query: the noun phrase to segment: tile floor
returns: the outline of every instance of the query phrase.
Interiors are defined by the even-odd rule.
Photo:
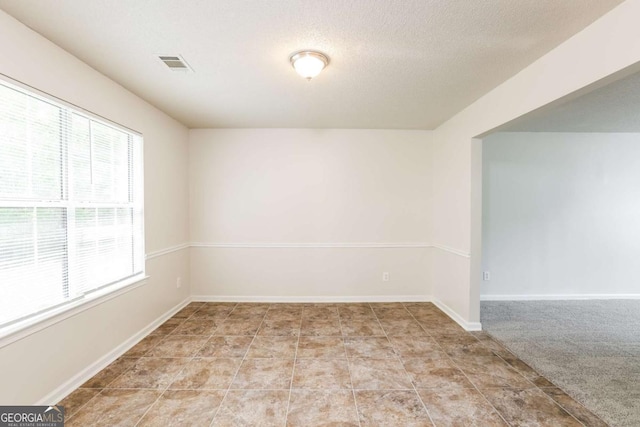
[[[191,303],[61,402],[65,407],[69,426],[464,426],[605,426],[600,419],[483,333],[467,333],[431,303],[293,304]]]

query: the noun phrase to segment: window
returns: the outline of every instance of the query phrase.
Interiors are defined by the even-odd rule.
[[[94,117],[80,110],[0,80],[0,326],[4,326],[82,299],[99,289],[141,276],[144,270],[142,176],[142,139],[139,135]]]

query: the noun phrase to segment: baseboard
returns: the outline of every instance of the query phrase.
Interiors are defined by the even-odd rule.
[[[464,319],[456,312],[444,303],[436,299],[431,302],[435,305],[463,328],[468,331],[481,331],[482,327],[480,322],[468,322]]]
[[[59,402],[81,385],[121,356],[144,338],[155,329],[193,300],[189,297],[184,300],[166,312],[127,340],[99,359],[78,373],[70,379],[48,394],[35,403],[35,405],[51,405]]]
[[[206,302],[253,302],[257,303],[261,302],[268,303],[343,303],[366,302],[432,302],[432,297],[425,295],[390,295],[374,296],[370,295],[366,296],[233,296],[211,295],[193,295],[191,301]]]
[[[480,301],[525,301],[548,300],[605,300],[626,299],[631,300],[640,299],[640,294],[535,294],[531,295],[480,295]]]

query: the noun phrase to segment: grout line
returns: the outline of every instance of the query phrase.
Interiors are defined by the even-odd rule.
[[[264,314],[258,327],[239,365],[232,379],[229,384],[223,397],[214,415],[211,420],[210,427],[212,427],[215,420],[217,416],[224,404],[228,394],[236,378],[238,373],[247,357],[250,349],[255,340],[268,312],[268,308]],[[236,302],[233,310],[229,314],[229,316],[238,305]]]
[[[173,382],[187,367],[194,359],[196,354],[204,347],[211,337],[211,334],[207,339],[193,354],[185,364],[183,368],[174,375],[156,399],[139,419],[136,423],[134,427],[137,427],[151,409],[157,404],[160,399],[166,392]],[[172,334],[184,323],[192,318],[196,313],[202,309],[206,305],[201,305],[198,309],[194,311],[191,315],[187,317],[159,342],[151,349],[147,353],[155,348],[168,338],[170,336],[177,336]],[[228,313],[225,318],[225,320],[228,316]],[[215,332],[215,327],[212,332]],[[229,313],[234,310],[232,309]]]
[[[286,427],[287,425],[288,418],[291,400],[291,396],[293,388],[293,383],[297,361],[297,356],[298,348],[302,331],[302,324],[304,317],[304,311],[305,307],[303,304],[300,316],[300,321],[298,330],[298,334],[294,356],[292,371],[291,376],[287,406],[285,414],[284,425]]]
[[[414,319],[427,334],[435,341],[437,346],[441,349],[451,363],[460,371],[473,387],[482,397],[502,420],[504,421],[507,426],[511,426],[503,416],[501,412],[497,410],[497,409],[478,388],[475,383],[471,381],[467,374],[458,365],[442,346],[438,340],[429,333],[415,317],[410,311],[409,312]],[[464,332],[472,336],[474,336],[467,331]],[[474,338],[479,341],[475,336]],[[423,405],[426,407],[423,401]]]
[[[201,306],[196,310],[189,316],[185,317],[172,331],[164,335],[164,337],[148,350],[144,354],[138,358],[138,360],[127,369],[119,375],[105,387],[105,389],[111,384],[115,382],[119,378],[129,371],[148,353],[159,345],[176,331],[181,325],[192,317],[196,312],[200,310]],[[163,390],[157,389],[152,389],[155,390],[161,391],[157,398],[153,402],[142,415],[138,420],[135,425],[136,427],[152,408],[156,405],[167,389],[171,384],[174,378],[178,376],[184,369],[184,367],[174,375],[171,380]],[[145,337],[146,338],[152,334],[150,333]],[[188,303],[185,307],[189,307]],[[167,321],[173,317],[172,315]],[[161,327],[166,321],[160,325]]]
[[[434,421],[426,406],[422,400],[414,384],[411,376],[406,369],[398,351],[397,357],[409,381],[413,388],[413,390],[418,399],[421,403],[427,415],[433,426],[437,426]],[[393,349],[394,353],[396,353],[395,347],[391,343],[386,331],[382,325],[378,316],[373,308],[371,308],[381,328],[385,334],[385,336],[391,345]],[[415,321],[413,314],[401,303],[404,310],[408,312]],[[418,325],[423,329],[418,321]]]
[[[352,395],[354,400],[354,404],[356,412],[356,417],[358,421],[358,426],[361,427],[360,416],[356,397],[355,390],[356,391],[351,372],[351,366],[350,359],[347,353],[346,346],[346,339],[342,325],[342,321],[339,306],[337,309],[338,315],[338,319],[340,327],[342,344],[346,363],[347,363],[347,368],[349,373]]]

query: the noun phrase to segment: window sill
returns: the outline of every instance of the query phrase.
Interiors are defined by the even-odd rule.
[[[142,274],[140,274],[107,287],[98,291],[92,293],[77,301],[74,301],[54,309],[16,323],[0,328],[0,348],[4,347],[10,344],[36,333],[53,325],[103,303],[133,290],[146,284],[149,277]]]

